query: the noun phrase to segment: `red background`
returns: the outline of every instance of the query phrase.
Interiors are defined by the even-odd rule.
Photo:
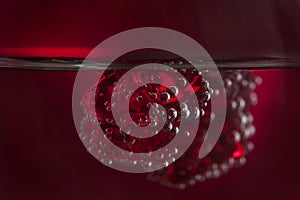
[[[298,92],[300,70],[274,70],[255,72],[263,77],[263,84],[257,88],[259,103],[253,110],[257,132],[253,140],[256,147],[247,157],[248,161],[242,168],[235,169],[217,179],[207,181],[181,191],[166,188],[146,180],[144,174],[130,174],[119,172],[104,166],[90,155],[85,149],[78,136],[73,123],[71,106],[72,88],[76,73],[72,72],[20,71],[0,70],[1,107],[0,163],[0,195],[1,199],[106,199],[154,199],[158,198],[185,199],[244,199],[283,199],[298,200],[300,196],[300,173],[299,144],[300,140],[299,129],[299,105],[300,97]]]
[[[254,138],[255,149],[248,157],[248,162],[244,167],[236,169],[217,179],[207,181],[182,191],[172,190],[147,181],[144,175],[122,173],[104,166],[87,153],[77,134],[72,120],[71,99],[73,82],[76,74],[72,72],[44,72],[0,70],[1,105],[0,120],[0,198],[5,200],[16,199],[156,199],[231,199],[276,199],[300,200],[300,173],[299,124],[300,98],[299,94],[300,74],[299,70],[272,70],[255,72],[263,77],[263,85],[257,88],[259,103],[253,110],[257,132]],[[69,50],[78,47],[92,48],[107,37],[130,28],[145,26],[160,26],[175,29],[191,36],[203,45],[214,58],[234,58],[242,56],[281,56],[294,57],[299,55],[300,51],[299,1],[295,0],[264,1],[260,0],[244,1],[184,1],[176,3],[172,1],[155,2],[133,1],[41,1],[1,0],[0,5],[0,54],[20,56],[82,56],[88,51]],[[20,47],[51,48],[52,50],[30,52],[25,49],[7,49]]]

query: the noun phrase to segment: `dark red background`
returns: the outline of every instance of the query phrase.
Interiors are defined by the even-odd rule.
[[[299,94],[300,74],[299,70],[280,70],[256,71],[263,79],[263,85],[257,88],[259,103],[253,110],[257,132],[254,138],[255,149],[248,157],[248,162],[244,167],[236,169],[217,179],[208,181],[182,191],[172,190],[147,181],[144,175],[122,173],[104,166],[88,154],[78,137],[72,120],[71,99],[73,82],[76,74],[72,72],[49,72],[0,70],[0,89],[1,93],[0,106],[0,198],[5,200],[18,199],[151,199],[210,199],[214,200],[229,199],[251,199],[300,200],[300,173],[299,124],[300,98]],[[0,5],[0,55],[49,56],[83,56],[90,49],[109,36],[128,29],[143,26],[160,26],[174,29],[186,33],[200,42],[214,58],[233,58],[243,56],[280,56],[295,57],[299,55],[299,1],[291,0],[213,1],[184,1],[177,3],[170,1],[155,2],[129,1],[41,1],[1,0]],[[88,48],[84,51],[76,51],[77,47]],[[22,48],[37,48],[34,52]],[[41,52],[40,47],[52,48]]]
[[[93,48],[106,38],[123,31],[133,28],[149,26],[155,26],[169,28],[185,33],[199,42],[211,55],[215,59],[223,59],[241,57],[259,57],[264,56],[299,57],[300,51],[300,28],[299,24],[300,18],[300,5],[298,0],[253,0],[249,1],[231,0],[181,0],[177,1],[169,0],[154,0],[148,1],[130,0],[28,0],[0,0],[0,53],[5,54],[1,48],[8,47],[53,47],[57,48],[78,47],[88,47]],[[11,54],[25,55],[30,53],[12,51]],[[36,52],[34,54],[48,55],[44,52]],[[55,52],[61,56],[65,55]],[[72,54],[79,55],[73,52]]]
[[[198,184],[183,191],[179,191],[163,187],[157,184],[146,181],[144,174],[130,174],[119,172],[104,166],[90,155],[85,149],[78,136],[73,123],[71,105],[72,87],[76,72],[19,71],[0,70],[1,107],[0,163],[0,199],[87,199],[154,199],[158,198],[185,199],[250,199],[276,199],[298,200],[300,196],[299,122],[299,105],[300,97],[298,92],[300,70],[279,70],[254,72],[263,78],[263,84],[257,88],[259,103],[253,110],[257,133],[254,138],[255,149],[248,157],[248,162],[244,167],[233,170],[217,179]]]

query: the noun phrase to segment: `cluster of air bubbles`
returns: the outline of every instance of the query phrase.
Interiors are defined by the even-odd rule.
[[[81,124],[81,132],[80,137],[86,147],[91,154],[103,163],[110,165],[116,164],[131,165],[139,165],[145,168],[152,168],[159,165],[165,167],[169,166],[172,163],[179,157],[180,148],[167,148],[156,156],[156,159],[148,159],[152,152],[161,148],[156,144],[158,140],[167,141],[171,140],[178,135],[182,135],[186,138],[191,138],[191,130],[186,126],[182,129],[181,124],[186,120],[188,125],[192,127],[198,120],[205,115],[205,108],[210,99],[213,90],[209,86],[208,82],[203,79],[196,70],[173,70],[171,71],[156,71],[150,74],[149,72],[142,78],[137,75],[127,78],[121,75],[126,74],[127,70],[119,70],[106,72],[106,78],[101,80],[97,85],[96,92],[96,99],[93,95],[93,90],[87,92],[83,99],[81,104],[86,115]],[[151,146],[154,143],[132,135],[134,128],[145,127],[152,130],[151,135],[157,137],[157,141],[154,141],[155,148]],[[185,76],[171,76],[171,81],[173,84],[166,85],[154,84],[153,83],[165,80],[172,71],[178,73],[178,71]],[[126,111],[125,101],[129,101],[129,117],[125,115],[117,118],[113,114],[113,110],[117,109],[118,113],[122,113]],[[195,98],[192,102],[189,87],[201,94],[201,99]],[[138,149],[150,150],[142,154],[142,157],[136,157],[135,162],[131,161],[135,153]],[[109,147],[112,142],[121,149],[125,149],[128,153],[123,151],[117,152]],[[118,103],[111,98],[122,98],[123,100]],[[130,86],[137,83],[141,87],[135,88]],[[94,105],[96,113],[91,112]],[[191,81],[196,85],[189,85]],[[118,122],[122,124],[122,127],[118,126]],[[154,129],[161,126],[160,130]],[[145,140],[147,143],[140,143]],[[132,127],[130,122],[134,122]],[[100,134],[102,130],[105,134]]]
[[[148,174],[148,178],[153,181],[159,182],[163,185],[174,188],[181,189],[193,185],[197,182],[202,182],[208,179],[216,178],[225,173],[234,167],[238,167],[246,163],[245,155],[253,150],[254,146],[250,139],[255,135],[255,127],[253,124],[253,116],[250,111],[250,107],[257,104],[257,97],[254,91],[257,85],[260,85],[262,81],[260,77],[254,76],[251,72],[243,71],[221,71],[227,97],[227,111],[225,123],[220,139],[208,156],[201,159],[195,156],[195,152],[199,151],[201,145],[209,124],[209,121],[215,119],[215,113],[210,112],[209,107],[204,107],[203,111],[190,108],[184,104],[181,105],[181,114],[183,117],[198,116],[203,116],[196,138],[188,151],[183,156],[170,166],[155,172]],[[221,88],[210,88],[210,94],[218,98]],[[201,73],[209,73],[209,75],[214,76],[214,72],[209,71]],[[188,131],[185,132],[188,136]]]

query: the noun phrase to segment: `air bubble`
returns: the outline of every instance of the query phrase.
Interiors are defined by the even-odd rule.
[[[175,86],[169,86],[168,89],[171,90],[171,91],[173,94],[175,98],[178,94],[178,88]]]
[[[191,115],[190,119],[193,120],[195,120],[199,118],[201,113],[198,107],[195,107],[191,109]]]
[[[135,142],[135,138],[125,137],[124,136],[123,141],[127,146],[132,146]]]
[[[176,136],[179,132],[179,129],[180,128],[176,127],[174,129],[174,133]]]
[[[239,110],[243,110],[245,108],[246,104],[245,100],[242,98],[240,97],[237,99],[238,105]]]
[[[169,101],[170,99],[170,94],[167,92],[162,92],[161,97],[165,102]]]
[[[220,94],[220,90],[216,89],[215,89],[213,93],[214,95],[218,96]]]
[[[254,144],[251,142],[247,142],[246,146],[246,150],[249,152],[253,150],[254,148]]]
[[[182,109],[186,108],[187,110],[188,107],[186,103],[181,103],[180,106]]]
[[[257,96],[253,91],[250,95],[250,100],[252,105],[257,105]]]
[[[237,102],[234,100],[232,100],[231,103],[231,109],[234,110],[235,110],[237,106]]]
[[[247,80],[243,80],[242,82],[242,86],[247,87],[249,84]]]
[[[235,79],[238,83],[239,82],[241,81],[243,77],[241,73],[239,72],[238,71],[235,75]]]
[[[181,116],[186,119],[190,116],[190,112],[187,108],[183,108],[181,112]]]
[[[173,152],[175,156],[178,152],[178,149],[176,148],[174,148]]]
[[[154,81],[158,81],[161,77],[157,74],[155,74],[151,76],[151,80]]]
[[[155,120],[151,120],[150,124],[148,124],[152,127],[156,127],[157,126],[157,122]]]
[[[168,120],[172,121],[175,120],[177,116],[177,111],[173,108],[169,108],[171,109],[168,109],[167,113],[168,111]]]
[[[104,95],[104,93],[100,92],[99,95],[101,97],[105,96]]]
[[[152,98],[157,99],[157,94],[156,93],[152,93],[150,92],[149,94]]]
[[[225,87],[230,88],[232,85],[232,81],[229,79],[225,79],[224,83],[225,81]]]
[[[141,96],[139,96],[135,99],[139,102],[142,101],[143,97]]]
[[[238,131],[234,131],[232,132],[233,140],[236,144],[237,143],[241,141],[241,136],[239,132]]]
[[[255,78],[254,76],[254,81],[257,85],[261,85],[262,81],[262,78],[258,76],[256,76]]]
[[[109,124],[112,124],[113,123],[113,119],[109,118],[106,118],[106,122]]]
[[[173,127],[172,123],[166,123],[165,127],[164,125],[164,130],[167,131],[171,131]]]
[[[111,106],[107,106],[106,109],[107,111],[111,112]]]
[[[186,131],[185,130],[185,134],[188,138],[190,136],[190,132]]]

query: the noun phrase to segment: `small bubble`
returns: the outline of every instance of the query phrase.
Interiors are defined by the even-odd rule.
[[[151,103],[147,103],[147,107],[150,108],[151,108],[152,104]]]
[[[157,99],[157,94],[155,93],[149,93],[152,98]]]
[[[147,162],[146,166],[149,167],[153,166],[152,165],[152,162]]]
[[[249,152],[253,150],[254,148],[254,144],[251,142],[247,142],[246,146],[246,150]]]
[[[176,127],[174,129],[174,133],[176,136],[179,132],[179,129],[180,128]]]
[[[170,94],[167,92],[162,92],[161,97],[165,102],[169,101],[170,99]]]
[[[256,88],[256,84],[254,82],[250,82],[249,84],[249,88],[253,90]]]
[[[174,148],[173,153],[176,154],[178,153],[178,149],[176,148]]]
[[[104,138],[109,140],[112,139],[112,134],[106,134],[108,135],[104,135]]]
[[[169,166],[169,162],[165,161],[163,164],[164,168],[165,167]]]
[[[110,134],[112,134],[113,130],[112,128],[107,128],[106,130],[105,128],[105,133]]]
[[[204,109],[200,109],[200,115],[201,117],[205,115],[205,113]]]
[[[237,101],[239,110],[243,110],[245,108],[246,104],[245,100],[243,98],[239,97],[238,96]]]
[[[182,109],[187,109],[188,107],[186,103],[181,103],[180,106]]]
[[[148,124],[152,127],[156,127],[157,126],[157,122],[155,120],[151,120],[150,124]]]
[[[229,79],[225,79],[224,83],[225,81],[225,87],[229,88],[230,87],[232,86],[232,81]]]
[[[113,119],[110,118],[106,118],[106,122],[109,124],[113,123]]]
[[[136,99],[136,101],[140,102],[141,100],[142,102],[143,97],[142,96],[138,96]]]
[[[175,86],[169,86],[168,89],[171,90],[171,91],[175,98],[178,94],[178,88]]]
[[[220,90],[216,89],[215,89],[213,93],[214,93],[214,95],[218,96],[220,94]]]
[[[257,102],[257,96],[253,91],[250,95],[250,100],[252,105],[257,105],[258,100]]]
[[[173,108],[169,108],[171,109],[168,109],[167,113],[168,111],[168,119],[171,121],[175,120],[177,116],[177,111]]]
[[[159,80],[161,77],[157,74],[153,74],[151,77],[151,79],[152,81]]]
[[[164,158],[164,154],[162,152],[158,157],[159,159],[163,159]]]
[[[198,173],[195,177],[196,180],[200,182],[203,182],[205,179],[205,177],[199,174]]]
[[[234,100],[231,101],[231,106],[232,110],[235,110],[237,106],[237,102]]]
[[[252,114],[250,112],[248,115],[248,120],[251,124],[252,123],[254,119]]]
[[[178,81],[178,85],[182,87],[185,87],[187,84],[187,80],[184,78],[179,78]]]
[[[135,143],[136,139],[132,137],[133,138],[129,137],[125,137],[124,136],[123,141],[127,146],[131,146]]]
[[[239,112],[240,124],[241,126],[245,126],[247,124],[248,120],[247,116],[241,112],[240,114]]]
[[[262,83],[262,78],[258,76],[256,76],[254,77],[254,81],[257,85],[261,85]]]
[[[254,136],[254,135],[256,131],[255,126],[251,125],[248,129],[249,129],[251,137]]]
[[[201,114],[201,113],[198,107],[195,107],[191,109],[191,114],[190,118],[191,120],[195,120],[199,118]]]
[[[153,108],[159,108],[159,104],[155,103],[151,104],[153,105]]]
[[[251,136],[251,131],[248,129],[244,129],[243,134],[246,139],[250,138]]]
[[[188,138],[190,136],[190,132],[186,131],[185,130],[185,134]]]
[[[247,80],[243,80],[241,84],[243,85],[241,86],[247,87],[249,84]]]
[[[172,123],[166,123],[165,127],[164,125],[164,130],[167,131],[171,131],[173,127]]]
[[[243,77],[241,73],[239,72],[238,71],[235,75],[235,79],[238,83],[239,82],[241,81]]]
[[[106,109],[106,110],[110,112],[111,110],[111,106],[107,106]]]
[[[190,116],[190,112],[187,108],[183,108],[181,112],[181,116],[186,119]]]
[[[245,157],[241,157],[237,159],[236,160],[235,165],[239,167],[240,166],[244,165],[246,162],[246,158]]]
[[[234,142],[237,143],[241,141],[241,136],[239,132],[234,130],[232,133],[233,139]]]

